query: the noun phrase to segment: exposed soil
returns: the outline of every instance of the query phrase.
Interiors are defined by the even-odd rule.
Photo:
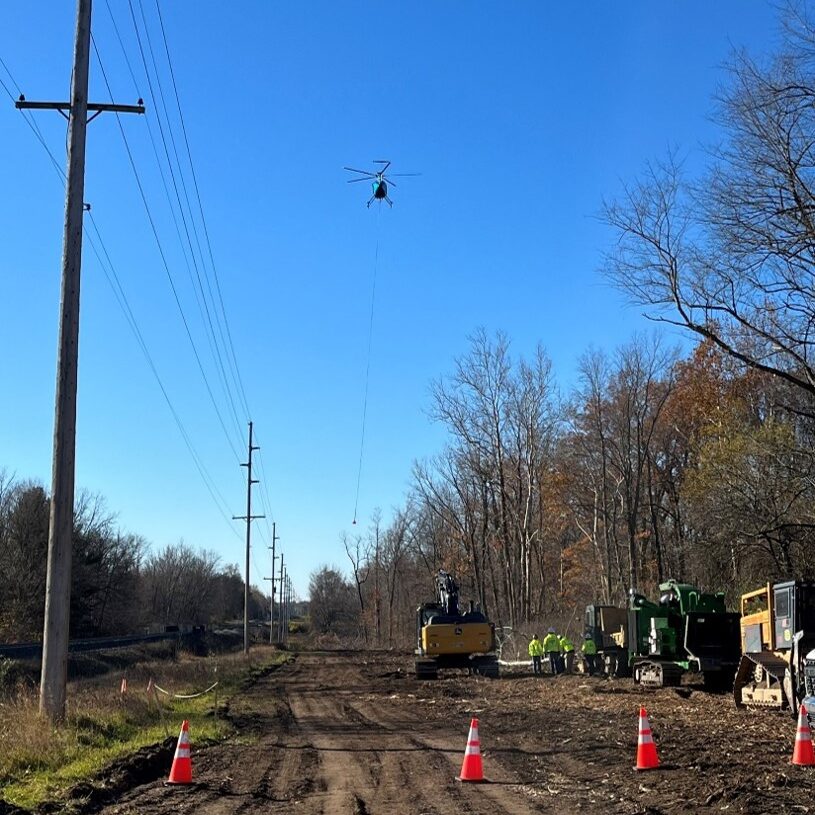
[[[647,814],[730,811],[748,813],[815,812],[815,770],[790,766],[796,723],[784,713],[735,711],[730,695],[714,696],[692,687],[643,692],[629,680],[610,681],[579,676],[539,677],[519,673],[495,680],[459,675],[423,683],[412,678],[410,656],[384,653],[305,653],[279,670],[263,677],[233,701],[230,710],[239,734],[224,743],[197,749],[193,732],[193,785],[168,787],[161,778],[145,783],[144,763],[114,804],[91,798],[85,810],[121,815],[224,815],[228,813],[291,813],[337,815],[515,815],[538,812]],[[471,718],[479,717],[484,769],[490,784],[474,784],[457,781]],[[662,762],[658,769],[639,773],[634,770],[639,704],[647,706]]]

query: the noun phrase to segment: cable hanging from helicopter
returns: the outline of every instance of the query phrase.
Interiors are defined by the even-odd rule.
[[[376,245],[374,262],[369,323],[367,356],[365,378],[360,447],[354,511],[352,524],[356,526],[362,469],[365,438],[372,344],[377,275],[379,259],[379,214],[377,213]],[[390,160],[374,160],[374,164],[384,165],[378,170],[370,171],[356,169],[351,167],[344,167],[345,170],[359,174],[358,178],[349,179],[348,183],[354,183],[362,181],[370,181],[372,188],[372,194],[367,203],[368,209],[374,201],[385,201],[391,208],[394,204],[388,195],[388,185],[396,187],[391,177],[417,176],[421,173],[408,173],[385,175],[391,164]]]

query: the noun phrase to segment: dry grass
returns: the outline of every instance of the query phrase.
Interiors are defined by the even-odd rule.
[[[182,719],[189,720],[197,742],[222,737],[229,731],[228,724],[216,714],[216,697],[219,706],[256,672],[273,662],[285,660],[285,655],[258,645],[247,659],[242,653],[200,658],[182,655],[174,662],[152,660],[129,665],[124,670],[69,682],[66,722],[54,729],[39,717],[37,689],[28,682],[20,682],[0,699],[0,797],[20,806],[32,806],[45,799],[56,797],[68,786],[97,772],[114,759],[178,733]],[[218,689],[196,699],[179,699],[159,693],[147,695],[149,678],[171,694],[193,694],[204,690],[218,680]],[[128,688],[124,695],[119,692],[123,675],[127,678]]]

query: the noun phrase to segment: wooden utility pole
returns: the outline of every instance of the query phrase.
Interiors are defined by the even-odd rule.
[[[284,625],[284,643],[287,647],[289,636],[290,605],[290,577],[287,572],[285,580],[285,602]]]
[[[291,613],[291,583],[290,576],[287,575],[286,586],[286,645],[288,645],[289,633],[289,624]]]
[[[259,446],[253,446],[253,423],[249,421],[248,461],[239,465],[247,468],[247,508],[245,516],[233,516],[233,520],[246,520],[245,573],[244,612],[244,655],[249,653],[249,612],[250,590],[250,558],[251,536],[251,522],[255,519],[264,518],[266,515],[251,515],[251,507],[252,485],[258,483],[258,480],[252,478],[252,458],[253,451],[260,449]]]
[[[278,628],[278,642],[283,645],[283,597],[284,575],[284,556],[281,551],[280,560],[281,560],[280,567],[280,602]]]
[[[274,606],[276,590],[275,585],[275,579],[274,574],[276,557],[275,552],[276,541],[280,539],[276,534],[276,522],[273,522],[272,546],[268,547],[271,551],[272,577],[268,578],[271,582],[271,598],[270,621],[270,635],[269,639],[270,645],[273,643],[274,633]]]
[[[273,576],[269,577],[265,576],[263,580],[270,581],[271,585],[270,590],[270,626],[269,643],[271,646],[274,642],[274,605],[276,589],[275,585],[276,579],[274,576],[274,559],[272,562],[272,568]]]
[[[89,110],[94,111],[93,118],[103,111],[145,113],[140,99],[137,106],[88,104],[88,93],[92,0],[78,0],[70,102],[27,102],[23,96],[15,103],[17,108],[58,110],[68,121],[68,166],[63,245],[59,336],[53,443],[51,504],[50,508],[43,650],[39,708],[52,722],[62,721],[65,713],[69,624],[75,471],[76,417],[81,264],[83,226],[86,137]]]

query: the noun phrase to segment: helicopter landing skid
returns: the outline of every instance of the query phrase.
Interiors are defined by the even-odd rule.
[[[377,196],[373,195],[367,202],[367,207],[370,208],[371,204],[376,200],[377,200]],[[392,209],[393,203],[389,197],[385,196],[384,199]],[[380,197],[378,200],[383,200]]]

